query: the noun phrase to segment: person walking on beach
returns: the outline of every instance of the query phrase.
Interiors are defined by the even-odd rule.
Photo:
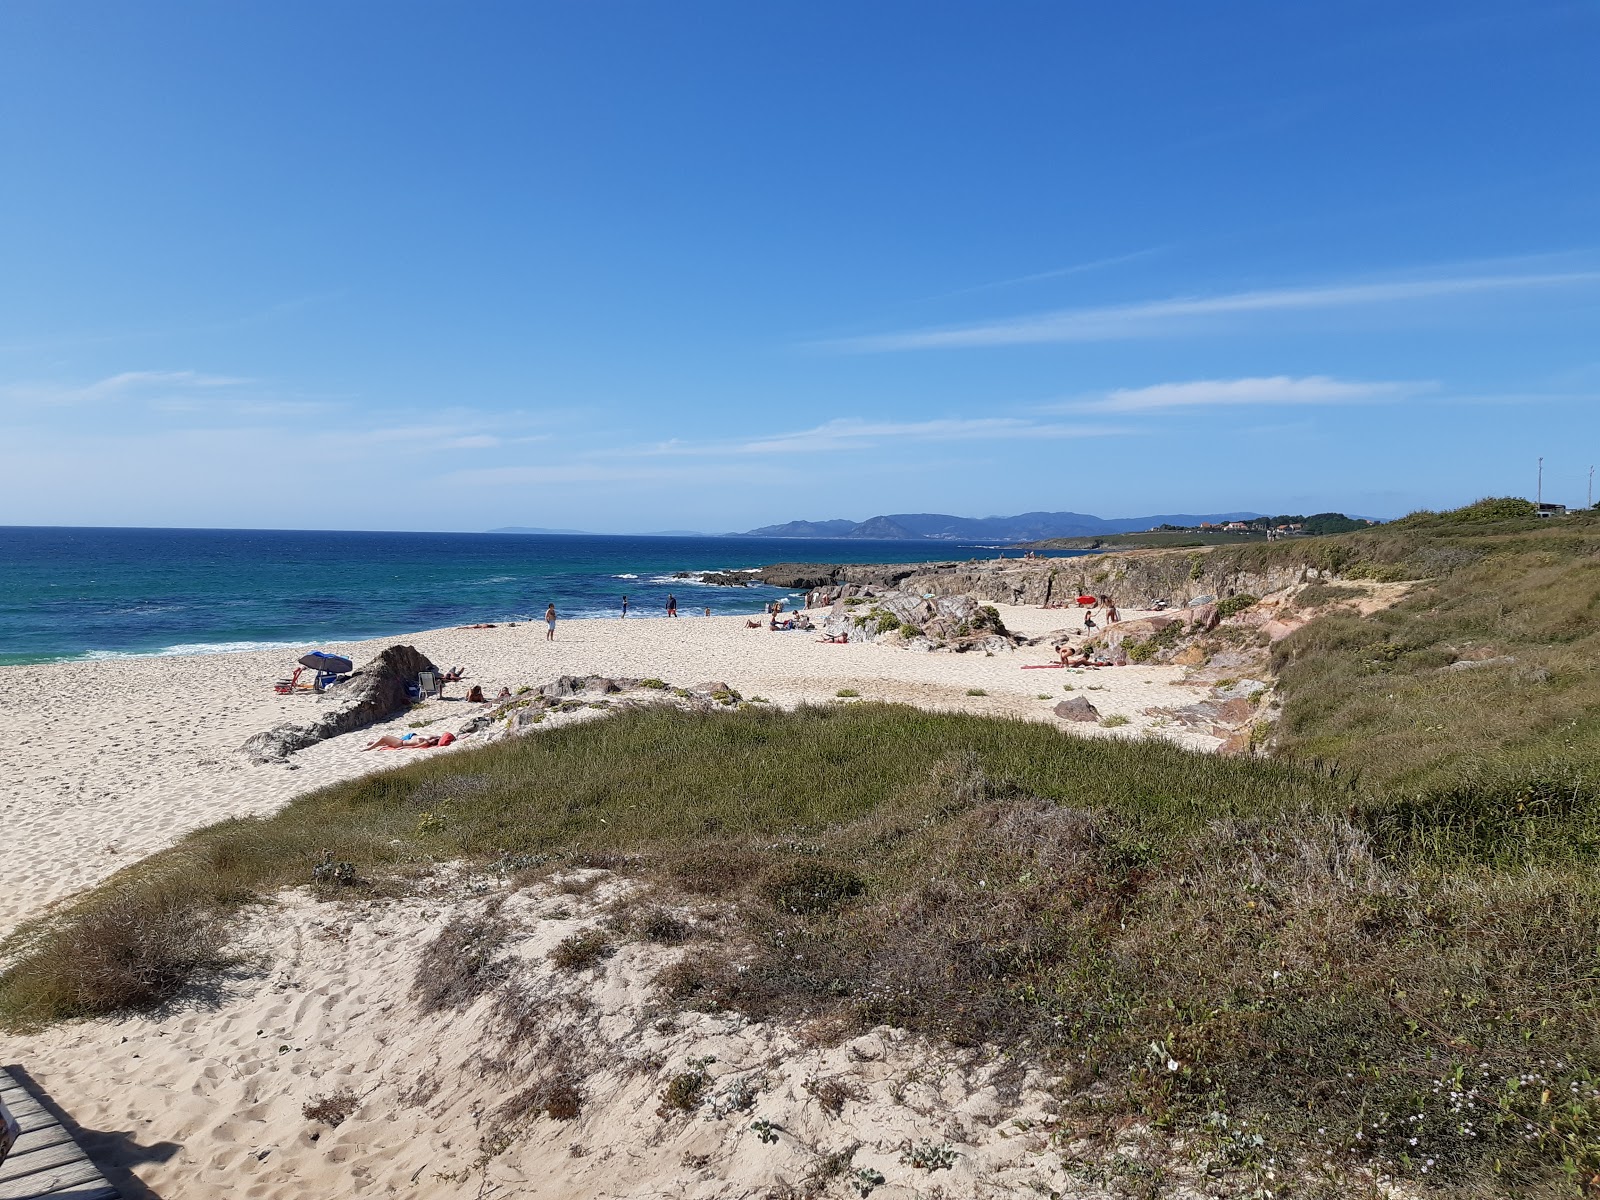
[[[628,613],[629,601],[628,597],[625,593],[621,598],[621,616],[625,619]]]
[[[674,595],[669,594],[666,604],[666,612],[668,617],[676,618],[677,614],[677,602]]]
[[[555,607],[552,602],[547,608],[544,618],[547,626],[547,640],[554,641],[557,616]]]

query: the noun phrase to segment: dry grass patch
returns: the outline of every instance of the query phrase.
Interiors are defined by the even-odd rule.
[[[509,927],[498,915],[498,905],[492,905],[487,912],[456,915],[423,950],[413,979],[412,996],[423,1014],[449,1009],[462,1009],[493,988],[505,975],[506,965],[497,957],[509,933]]]
[[[360,1103],[360,1097],[350,1088],[346,1087],[313,1099],[302,1107],[302,1114],[306,1119],[336,1128],[353,1113]]]
[[[606,934],[598,930],[588,930],[565,937],[549,954],[550,961],[558,968],[569,971],[585,970],[597,965],[604,959],[615,953],[615,945]]]

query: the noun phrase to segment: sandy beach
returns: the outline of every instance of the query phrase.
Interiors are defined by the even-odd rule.
[[[409,901],[328,907],[290,893],[241,933],[240,965],[202,1006],[62,1025],[25,1038],[0,1036],[0,1061],[19,1063],[80,1122],[89,1151],[130,1196],[210,1197],[239,1184],[258,1197],[349,1194],[480,1195],[485,1185],[527,1195],[616,1196],[650,1193],[671,1178],[682,1195],[712,1196],[813,1170],[840,1136],[814,1098],[818,1079],[836,1079],[849,1095],[861,1169],[908,1177],[899,1147],[918,1139],[959,1147],[957,1177],[976,1194],[1011,1195],[1068,1181],[1036,1164],[1040,1147],[1005,1137],[990,1114],[1038,1113],[1048,1096],[987,1083],[999,1064],[879,1033],[832,1050],[802,1044],[792,1031],[701,1014],[659,1021],[648,981],[666,960],[617,957],[597,979],[562,983],[544,959],[555,939],[602,920],[613,882],[580,905],[544,888],[529,894],[520,934],[528,988],[575,1012],[601,1013],[575,1032],[640,1060],[589,1078],[593,1097],[580,1121],[552,1123],[514,1152],[485,1159],[479,1147],[485,1095],[501,1103],[516,1087],[486,1079],[482,1042],[500,1035],[488,1009],[424,1019],[395,993],[442,921],[477,904],[494,883],[467,879]],[[449,629],[326,647],[361,662],[392,643],[413,644],[440,666],[465,666],[468,678],[443,699],[296,753],[288,766],[251,764],[239,744],[282,720],[306,720],[326,699],[273,693],[294,651],[113,659],[4,668],[0,806],[0,933],[199,827],[225,818],[267,813],[317,786],[414,761],[414,754],[362,751],[375,734],[426,720],[428,733],[455,730],[484,709],[463,699],[471,682],[493,694],[574,674],[659,678],[682,687],[717,681],[774,704],[850,703],[838,694],[1055,723],[1069,736],[1170,736],[1202,749],[1217,742],[1193,731],[1160,728],[1142,710],[1189,696],[1179,666],[1136,666],[1088,671],[1022,669],[1052,659],[1048,645],[992,654],[920,652],[876,644],[821,644],[814,633],[748,629],[745,616],[562,621],[551,643],[542,623]],[[760,1087],[759,1113],[787,1131],[770,1150],[749,1131],[754,1111],[716,1122],[654,1116],[663,1077],[709,1055],[721,1088]],[[360,1107],[350,1123],[334,1130],[308,1121],[301,1108],[347,1084],[356,1086]],[[1051,712],[1069,684],[1122,726],[1067,723]],[[1063,627],[1062,611],[1005,607],[1005,624],[1030,637]],[[916,1189],[891,1183],[881,1195],[910,1196]],[[516,1059],[535,1071],[542,1050]]]
[[[374,735],[429,719],[428,733],[454,730],[483,709],[465,702],[466,683],[450,687],[445,698],[361,732],[332,739],[293,755],[292,767],[250,764],[237,749],[246,738],[282,721],[307,719],[324,700],[310,693],[276,696],[271,684],[287,674],[295,652],[274,650],[191,657],[120,658],[0,668],[0,716],[9,734],[0,747],[0,880],[0,937],[25,919],[193,830],[224,818],[269,813],[297,795],[362,773],[405,765],[410,755],[361,751]],[[1069,681],[1105,715],[1124,714],[1129,724],[1109,729],[1073,723],[1075,735],[1137,737],[1149,730],[1206,750],[1218,743],[1193,731],[1157,729],[1144,708],[1173,702],[1182,667],[1132,666],[1088,672],[1020,669],[1052,658],[1047,646],[991,655],[909,651],[871,644],[821,645],[813,634],[746,629],[746,617],[687,617],[561,621],[556,641],[547,643],[542,623],[434,630],[395,638],[323,645],[360,663],[395,642],[414,645],[441,667],[461,665],[487,695],[576,673],[659,678],[682,687],[715,680],[778,705],[833,701],[842,689],[866,698],[1060,723],[1049,711]],[[1008,627],[1031,637],[1063,626],[1068,613],[1010,606],[1000,609]]]

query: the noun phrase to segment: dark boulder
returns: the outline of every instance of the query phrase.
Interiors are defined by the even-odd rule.
[[[1053,707],[1055,715],[1066,720],[1082,722],[1097,722],[1100,718],[1099,710],[1084,697],[1078,696],[1059,702]]]
[[[248,739],[240,749],[255,763],[285,762],[290,754],[326,739],[359,729],[404,710],[412,702],[406,691],[421,672],[438,670],[431,661],[412,646],[394,645],[382,651],[329,693],[332,705],[307,724],[283,723]]]

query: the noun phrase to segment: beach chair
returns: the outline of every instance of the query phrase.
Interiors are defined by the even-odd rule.
[[[274,685],[274,692],[281,695],[286,694],[292,694],[298,686],[298,680],[305,667],[296,667],[290,678],[277,681]]]
[[[442,694],[443,686],[439,674],[434,671],[421,671],[418,677],[418,688],[419,698],[424,699]]]

